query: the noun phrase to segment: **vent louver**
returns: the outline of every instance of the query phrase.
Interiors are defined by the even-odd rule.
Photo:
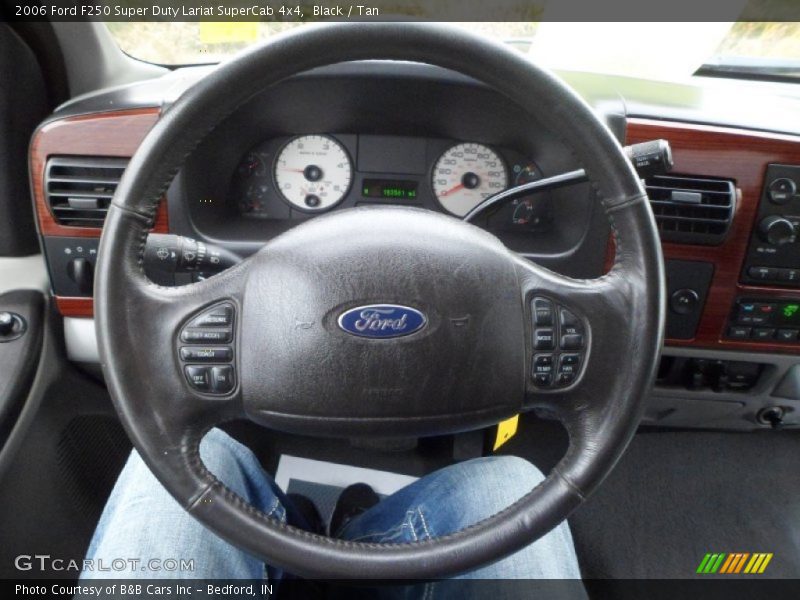
[[[129,159],[82,157],[55,157],[48,160],[45,172],[45,195],[55,220],[62,225],[100,228],[103,224],[109,205]]]
[[[662,240],[687,244],[718,245],[724,240],[729,230],[735,209],[736,189],[733,181],[729,180],[677,175],[653,176],[645,179],[645,186],[655,217]]]

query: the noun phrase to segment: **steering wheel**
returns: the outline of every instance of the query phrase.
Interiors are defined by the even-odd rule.
[[[95,300],[100,355],[111,397],[133,444],[161,483],[184,509],[225,539],[271,564],[303,576],[333,578],[438,578],[471,570],[529,545],[564,520],[606,477],[637,429],[663,339],[664,279],[659,237],[643,187],[616,140],[582,100],[565,85],[515,51],[463,31],[424,24],[364,23],[303,28],[247,51],[213,71],[180,97],[154,126],[130,162],[108,212],[100,245]],[[205,135],[244,102],[271,85],[314,67],[363,59],[407,60],[436,65],[479,79],[538,116],[568,143],[585,169],[615,233],[617,248],[613,269],[599,279],[577,280],[556,274],[517,255],[486,231],[443,214],[405,207],[363,207],[320,215],[273,239],[247,260],[208,280],[180,287],[160,287],[145,278],[142,252],[159,200],[185,159]],[[205,468],[199,455],[199,441],[213,425],[244,417],[269,428],[303,434],[344,437],[440,435],[485,427],[531,408],[545,409],[562,421],[570,437],[568,452],[540,485],[504,511],[455,534],[411,544],[363,544],[317,536],[271,519],[230,491]],[[192,341],[223,346],[233,355],[228,364],[207,372],[188,367]]]

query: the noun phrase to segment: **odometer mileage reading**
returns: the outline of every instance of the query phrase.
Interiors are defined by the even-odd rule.
[[[397,200],[416,200],[418,182],[409,180],[364,179],[362,186],[362,196],[369,198],[379,198]]]

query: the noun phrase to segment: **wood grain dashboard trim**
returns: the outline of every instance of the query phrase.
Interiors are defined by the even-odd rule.
[[[49,156],[71,156],[131,157],[158,119],[161,111],[157,108],[142,108],[74,116],[47,122],[36,131],[31,142],[29,156],[33,202],[40,234],[45,237],[51,236],[97,238],[101,236],[101,229],[95,228],[65,226],[56,222],[47,203],[44,189],[45,167]],[[61,315],[76,317],[91,317],[93,313],[93,302],[91,298],[56,297],[56,305]],[[169,231],[168,216],[166,202],[162,200],[155,217],[153,231],[164,233]]]
[[[45,167],[48,157],[58,155],[114,157],[131,157],[160,116],[159,108],[149,108],[82,115],[47,122],[34,133],[30,148],[30,164],[31,182],[34,204],[41,236],[87,237],[100,237],[101,229],[95,228],[64,226],[56,222],[46,201],[44,186]],[[167,213],[165,203],[161,202],[153,231],[164,232],[168,231]]]
[[[691,340],[667,339],[667,346],[690,346],[715,349],[756,351],[800,354],[800,345],[722,339],[736,296],[770,299],[780,297],[800,300],[800,290],[740,284],[739,278],[757,213],[767,167],[771,164],[800,164],[800,137],[714,126],[634,118],[627,120],[627,145],[663,137],[671,143],[675,164],[674,173],[727,178],[734,179],[741,194],[730,232],[723,244],[716,246],[704,246],[663,243],[664,259],[697,260],[714,263],[715,271],[695,338]]]
[[[85,317],[90,318],[94,315],[92,298],[76,297],[70,297],[56,296],[55,299],[57,309],[63,316],[74,317]]]

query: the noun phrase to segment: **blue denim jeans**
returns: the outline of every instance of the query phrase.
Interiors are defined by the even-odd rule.
[[[240,550],[218,537],[184,511],[155,478],[134,450],[123,470],[103,512],[87,553],[87,559],[101,560],[107,567],[115,559],[141,561],[134,566],[106,571],[84,571],[81,576],[83,580],[102,578],[141,578],[246,579],[279,578],[281,573],[265,566],[259,559]],[[410,542],[452,533],[492,515],[511,504],[536,486],[544,478],[537,468],[523,459],[506,456],[494,456],[456,464],[424,477],[387,498],[346,525],[340,535],[343,539],[385,543]],[[200,451],[206,466],[233,491],[272,518],[297,523],[302,517],[296,514],[282,492],[265,472],[251,451],[220,430],[212,430],[202,441]],[[569,528],[565,522],[545,536],[513,555],[467,574],[461,578],[500,579],[580,579],[580,573]],[[192,572],[163,571],[168,560],[190,559],[195,562]],[[582,586],[576,586],[580,597],[585,597]]]

